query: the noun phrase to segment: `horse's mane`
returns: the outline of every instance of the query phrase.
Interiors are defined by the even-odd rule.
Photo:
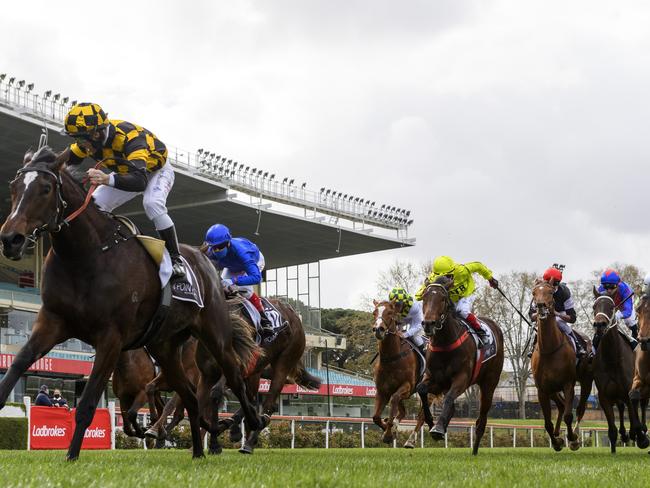
[[[445,275],[441,275],[436,278],[433,283],[445,286],[445,287],[453,282],[453,279],[446,276]]]
[[[35,152],[33,154],[31,158],[30,164],[34,164],[43,162],[47,163],[51,163],[55,161],[57,154],[53,151],[51,147],[47,146],[43,146]],[[27,152],[28,153],[32,151],[30,148]]]

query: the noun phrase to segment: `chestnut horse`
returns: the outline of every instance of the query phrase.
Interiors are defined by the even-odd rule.
[[[142,428],[137,421],[138,412],[147,402],[146,385],[153,380],[156,374],[155,367],[152,359],[144,348],[133,349],[121,353],[112,376],[112,388],[114,393],[119,400],[121,413],[123,420],[123,430],[126,435],[143,438],[145,434]],[[158,415],[164,407],[159,393],[149,397],[149,406],[151,423],[156,422]]]
[[[64,157],[58,156],[47,146],[34,153],[28,152],[24,158],[24,165],[10,184],[12,208],[0,231],[4,256],[16,260],[21,259],[27,246],[45,232],[49,233],[52,247],[45,261],[41,290],[42,304],[29,339],[19,352],[0,384],[0,407],[4,406],[6,399],[18,380],[36,360],[44,356],[56,345],[70,338],[77,338],[93,346],[96,351],[95,361],[75,414],[76,426],[67,454],[69,461],[78,458],[85,432],[92,420],[100,397],[122,351],[141,341],[148,333],[150,322],[160,305],[161,287],[157,267],[142,245],[135,239],[121,236],[119,223],[94,205],[68,171],[62,169]],[[192,303],[173,300],[165,320],[153,338],[148,339],[147,346],[173,388],[182,397],[190,419],[193,458],[204,456],[200,436],[198,403],[181,367],[179,348],[190,334],[198,338],[223,368],[231,387],[245,410],[247,420],[253,428],[258,428],[260,421],[247,396],[239,365],[246,364],[256,349],[253,342],[244,357],[239,357],[232,346],[233,332],[220,282],[215,269],[206,257],[193,247],[181,246],[181,252],[195,272],[204,297],[204,307],[200,308]]]
[[[593,340],[598,343],[598,348],[592,360],[593,374],[598,392],[599,402],[605,414],[608,425],[608,434],[611,452],[616,453],[617,432],[614,405],[618,406],[620,417],[620,430],[621,438],[624,444],[629,439],[625,431],[624,420],[624,408],[627,407],[630,420],[630,432],[632,439],[637,441],[637,445],[641,448],[647,447],[648,441],[646,437],[636,438],[636,434],[639,430],[639,419],[629,396],[634,374],[634,354],[627,340],[619,333],[614,296],[617,290],[607,291],[601,295],[595,287],[593,288],[595,299],[593,306],[595,335]]]
[[[639,322],[638,340],[641,345],[636,349],[635,356],[634,375],[631,388],[629,394],[633,408],[640,420],[635,433],[637,445],[642,448],[646,448],[650,443],[647,436],[646,411],[650,397],[650,297],[645,290],[637,307]],[[639,407],[642,409],[639,415]]]
[[[567,427],[567,436],[571,450],[577,450],[580,446],[578,435],[580,422],[584,414],[588,397],[591,391],[593,379],[589,361],[580,361],[576,367],[576,354],[569,340],[557,325],[553,299],[554,287],[546,281],[538,280],[533,289],[533,296],[538,312],[537,324],[538,328],[538,340],[531,359],[532,372],[538,393],[538,398],[544,417],[546,430],[556,451],[561,451],[564,446],[564,439],[559,436],[560,417],[562,417]],[[575,431],[573,427],[573,411],[574,391],[576,380],[581,385],[579,402],[576,411],[577,421]],[[558,419],[554,428],[551,417],[551,399],[558,405]],[[591,350],[591,341],[586,338],[587,350]]]
[[[378,342],[378,360],[374,367],[374,379],[376,387],[375,406],[373,421],[385,432],[382,439],[385,444],[390,444],[397,435],[397,429],[399,424],[406,415],[405,401],[415,393],[415,389],[420,379],[420,374],[417,353],[410,344],[399,336],[401,305],[390,301],[374,301],[374,317],[373,332]],[[417,424],[403,447],[408,448],[414,448],[417,435],[424,421],[424,415],[420,412]],[[382,413],[386,404],[390,404],[390,413],[386,419],[382,419]]]
[[[450,278],[443,276],[437,278],[434,283],[425,282],[426,287],[422,296],[424,317],[424,330],[431,340],[427,357],[427,368],[424,379],[417,387],[426,421],[429,426],[432,437],[437,440],[443,439],[454,412],[454,401],[473,384],[479,385],[480,393],[480,407],[479,416],[476,422],[476,434],[471,454],[476,455],[487,424],[487,415],[492,403],[493,394],[499,382],[504,360],[504,345],[502,331],[492,319],[480,318],[492,331],[496,345],[496,355],[484,363],[479,363],[481,357],[477,358],[477,347],[466,326],[458,315],[448,293],[454,283]],[[442,411],[435,425],[428,404],[428,393],[444,395]]]

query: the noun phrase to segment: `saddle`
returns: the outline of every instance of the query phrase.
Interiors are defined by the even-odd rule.
[[[288,327],[289,323],[285,320],[280,312],[269,300],[264,297],[260,297],[264,308],[265,313],[272,325],[272,333],[265,332],[261,327],[261,317],[259,312],[251,302],[242,296],[235,295],[233,298],[227,298],[228,304],[236,307],[254,328],[256,333],[256,342],[258,345],[263,343],[270,344],[277,338],[282,331]]]

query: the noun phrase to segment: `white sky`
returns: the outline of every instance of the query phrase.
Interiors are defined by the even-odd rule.
[[[581,278],[613,261],[629,262],[650,269],[650,226],[644,218],[645,190],[649,180],[650,74],[650,3],[638,1],[387,1],[121,2],[72,4],[53,2],[5,5],[0,20],[0,70],[36,83],[36,91],[51,89],[76,99],[99,102],[113,117],[131,120],[152,129],[166,143],[193,150],[203,147],[307,183],[312,190],[325,186],[412,210],[415,222],[410,233],[418,239],[416,248],[324,261],[322,267],[322,306],[358,306],[360,294],[372,291],[377,273],[396,259],[420,261],[445,253],[460,261],[482,260],[499,274],[514,269],[540,270],[555,261],[567,264],[567,279]]]

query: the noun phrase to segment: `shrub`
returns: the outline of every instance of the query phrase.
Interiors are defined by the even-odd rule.
[[[16,450],[27,449],[28,423],[28,419],[25,417],[20,417],[16,418],[12,417],[0,417],[0,450],[8,449],[9,450]]]
[[[115,434],[116,440],[116,449],[142,449],[141,440],[137,438],[128,436],[121,430],[117,430]]]

